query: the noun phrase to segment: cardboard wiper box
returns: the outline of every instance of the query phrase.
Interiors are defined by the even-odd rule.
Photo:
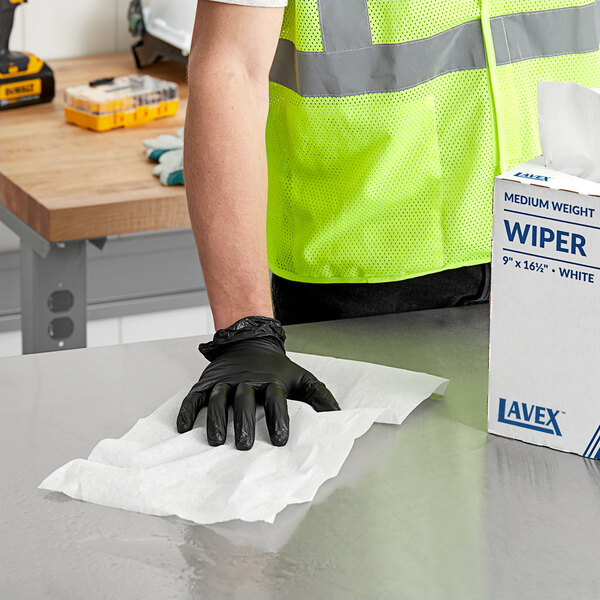
[[[578,454],[588,458],[600,459],[600,183],[591,182],[546,168],[539,158],[512,169],[496,178],[494,188],[489,389],[488,398],[488,428],[491,433]]]

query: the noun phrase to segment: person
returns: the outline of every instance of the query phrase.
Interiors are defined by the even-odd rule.
[[[211,362],[182,404],[176,425],[181,433],[189,431],[205,406],[209,444],[225,443],[228,407],[233,404],[235,443],[239,449],[250,449],[254,443],[256,402],[263,404],[272,443],[283,446],[290,435],[286,398],[308,401],[316,410],[338,410],[339,406],[325,385],[285,355],[283,324],[325,320],[485,302],[489,299],[492,183],[496,174],[539,154],[536,113],[536,82],[541,79],[572,80],[596,88],[600,83],[597,12],[594,2],[545,2],[526,0],[517,7],[509,0],[458,3],[421,0],[378,2],[359,0],[199,0],[188,66],[189,99],[185,126],[184,169],[189,211],[217,334],[199,349]]]

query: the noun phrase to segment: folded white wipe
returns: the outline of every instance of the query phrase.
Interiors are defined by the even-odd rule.
[[[539,131],[542,151],[547,167],[596,182],[600,182],[600,89],[589,88],[572,82],[538,82],[538,93]]]
[[[320,486],[338,473],[350,452],[355,439],[364,434],[374,422],[400,424],[418,404],[433,394],[443,394],[449,381],[436,376],[373,364],[321,356],[289,353],[290,358],[309,370],[326,383],[342,407],[341,411],[316,413],[309,405],[289,400],[290,436],[286,447],[275,447],[270,443],[262,409],[257,410],[256,441],[251,451],[242,452],[235,448],[231,418],[226,445],[211,447],[206,440],[205,411],[201,412],[194,430],[178,435],[175,425],[177,413],[188,387],[173,396],[147,417],[141,419],[121,439],[105,439],[98,443],[87,460],[75,459],[59,468],[40,484],[39,488],[62,492],[74,498],[108,506],[155,515],[176,515],[203,525],[236,519],[273,522],[277,514],[288,505],[312,500]]]

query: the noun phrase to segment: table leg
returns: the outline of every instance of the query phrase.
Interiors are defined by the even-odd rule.
[[[86,314],[87,296],[86,273],[86,240],[81,240],[55,243],[51,243],[49,250],[44,257],[26,244],[22,237],[20,251],[22,323],[23,354],[27,354],[64,349],[81,348],[86,346]]]

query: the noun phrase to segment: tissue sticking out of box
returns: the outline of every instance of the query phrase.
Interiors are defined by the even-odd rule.
[[[596,182],[600,182],[600,89],[589,88],[576,83],[566,82],[538,82],[538,93],[539,131],[542,151],[547,167]]]

